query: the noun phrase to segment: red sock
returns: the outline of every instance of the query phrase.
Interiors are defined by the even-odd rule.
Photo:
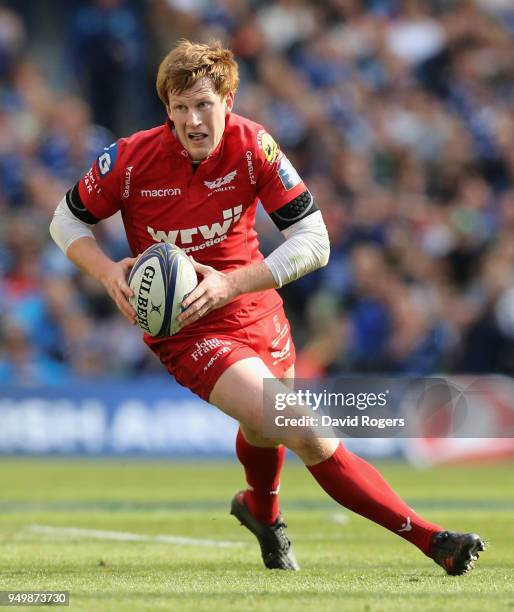
[[[245,438],[240,428],[236,440],[236,455],[244,467],[248,489],[245,492],[245,500],[252,515],[259,521],[268,524],[273,524],[279,515],[279,499],[278,494],[281,470],[284,463],[286,450],[283,445],[276,448],[263,448],[250,445]]]
[[[338,503],[386,528],[416,545],[426,556],[430,556],[432,536],[443,529],[437,525],[428,522],[420,517],[398,496],[375,468],[340,444],[332,456],[319,464],[307,468],[326,492]]]

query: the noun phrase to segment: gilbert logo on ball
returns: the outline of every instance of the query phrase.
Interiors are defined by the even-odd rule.
[[[178,328],[177,317],[181,310],[181,304],[183,300],[197,285],[197,277],[193,266],[185,253],[178,246],[167,243],[159,243],[151,246],[138,257],[132,269],[127,282],[135,294],[129,301],[137,312],[137,322],[140,328],[152,336],[159,337],[174,335]]]

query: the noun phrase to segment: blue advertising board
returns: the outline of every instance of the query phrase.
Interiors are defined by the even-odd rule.
[[[76,381],[64,385],[36,388],[0,387],[0,454],[116,455],[180,456],[185,455],[233,455],[237,425],[235,421],[167,378],[132,379],[134,380]]]
[[[0,386],[0,456],[19,455],[86,456],[195,457],[234,457],[238,424],[224,413],[200,399],[168,377],[139,377],[134,379],[76,380],[63,384],[38,387]],[[349,439],[344,442],[351,450],[368,456],[383,457],[397,456],[401,450],[400,440],[387,439]]]

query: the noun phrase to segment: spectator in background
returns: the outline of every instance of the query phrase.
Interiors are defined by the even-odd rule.
[[[70,35],[71,55],[75,72],[82,89],[92,108],[94,121],[117,135],[141,125],[144,114],[142,106],[146,100],[146,89],[140,85],[144,80],[144,66],[143,61],[145,50],[144,38],[139,16],[132,6],[124,0],[94,0],[93,5],[80,7],[73,17]]]
[[[44,167],[65,183],[71,181],[85,169],[104,146],[115,139],[113,134],[107,130],[93,123],[89,106],[79,98],[74,96],[63,96],[58,100],[49,113],[47,126],[38,150],[38,157]]]
[[[0,7],[0,79],[4,82],[8,82],[13,79],[16,65],[24,53],[26,45],[26,30],[23,21],[15,12],[4,7]]]
[[[0,322],[0,384],[24,387],[28,387],[50,385],[54,385],[66,380],[68,373],[68,368],[61,363],[38,351],[31,341],[31,337],[21,328],[8,319],[3,318]]]

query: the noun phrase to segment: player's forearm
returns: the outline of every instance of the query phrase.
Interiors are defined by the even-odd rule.
[[[282,234],[287,239],[264,260],[275,281],[275,287],[280,287],[322,267],[328,263],[330,252],[329,236],[320,211],[315,211],[314,213],[283,230]]]
[[[277,284],[270,270],[264,261],[252,264],[234,270],[228,274],[229,279],[233,288],[233,292],[236,297],[243,294],[266,290],[267,289],[277,288]]]
[[[127,283],[127,276],[135,261],[135,258],[126,258],[118,262],[112,261],[99,247],[94,238],[88,237],[83,237],[76,240],[68,247],[66,254],[71,261],[81,269],[92,276],[102,284],[120,311],[132,324],[136,324],[136,313],[129,301],[133,294]]]
[[[103,252],[94,238],[88,237],[83,237],[74,241],[68,248],[66,252],[67,257],[79,268],[92,276],[102,284],[109,275],[109,272],[116,264]]]
[[[50,233],[55,243],[75,265],[101,282],[105,281],[105,276],[115,263],[105,255],[96,241],[92,232],[93,226],[77,218],[70,210],[65,197],[61,201],[55,211],[50,226]]]
[[[287,239],[269,255],[264,261],[237,269],[229,274],[235,296],[247,293],[273,288],[278,288],[307,274],[327,264],[330,252],[330,245],[327,231],[320,212],[318,211],[310,216],[298,222],[282,232]]]

